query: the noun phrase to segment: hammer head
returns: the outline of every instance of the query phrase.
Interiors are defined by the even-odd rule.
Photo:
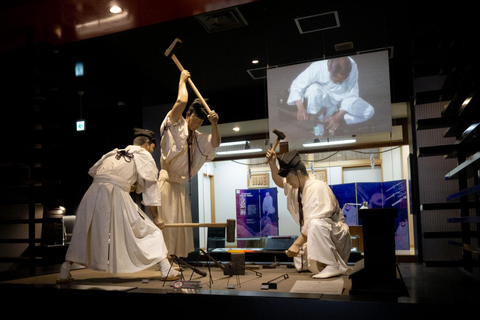
[[[170,57],[173,53],[174,55],[177,49],[182,45],[182,41],[179,39],[177,37],[165,52],[165,56],[168,57]]]
[[[275,128],[272,132],[276,134],[277,135],[277,139],[280,140],[282,140],[286,138],[286,135],[282,132],[276,129]]]

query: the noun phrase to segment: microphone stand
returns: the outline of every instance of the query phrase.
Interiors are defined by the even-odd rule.
[[[210,254],[203,250],[204,249],[199,248],[199,251],[204,255],[207,257],[209,262],[212,261],[214,264],[215,265],[223,270],[225,269],[224,265],[223,265],[213,258]],[[211,274],[210,263],[207,264],[207,265],[209,276],[209,288],[211,288],[211,284],[213,283],[212,275]]]
[[[169,255],[171,256],[173,261],[175,262],[180,266],[189,268],[193,271],[191,277],[190,275],[190,280],[192,277],[194,272],[204,277],[207,275],[206,273],[191,265],[187,263],[180,258],[175,255]],[[182,272],[182,276],[183,278],[183,274]]]

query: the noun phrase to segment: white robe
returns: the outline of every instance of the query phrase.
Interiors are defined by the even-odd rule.
[[[346,124],[352,124],[362,122],[371,118],[374,113],[374,108],[368,103],[359,97],[358,76],[358,71],[357,66],[353,59],[349,58],[352,64],[352,68],[350,74],[346,80],[341,83],[334,83],[330,78],[330,74],[328,70],[328,60],[324,60],[313,63],[295,78],[291,84],[289,97],[286,104],[294,105],[297,100],[309,99],[306,108],[308,114],[316,114],[320,111],[322,107],[326,108],[326,118],[332,115],[339,109],[348,112],[344,117]],[[318,118],[322,122],[324,121],[323,114]]]
[[[308,269],[314,273],[318,273],[320,264],[337,266],[342,273],[347,274],[350,270],[347,264],[352,246],[348,225],[344,222],[344,218],[334,194],[328,185],[323,181],[310,177],[305,184],[302,195],[302,202],[304,217],[304,223],[301,229],[301,233],[307,237],[307,244],[304,251],[308,265]],[[284,180],[284,191],[287,198],[287,208],[297,223],[299,223],[298,200],[297,198],[298,190],[293,188]]]
[[[186,184],[189,178],[189,174],[193,177],[203,165],[206,161],[210,161],[214,159],[215,151],[211,144],[211,135],[203,134],[197,131],[195,133],[196,139],[191,148],[191,168],[189,173],[188,151],[188,146],[187,142],[188,134],[188,126],[186,121],[182,116],[176,123],[171,123],[169,116],[167,115],[160,128],[161,140],[161,169],[159,177],[159,181],[162,205],[160,209],[160,215],[166,224],[173,223],[192,223],[191,204]],[[164,228],[164,238],[169,254],[173,254],[181,257],[187,257],[189,253],[194,251],[193,230],[190,228]]]
[[[147,206],[157,206],[161,205],[157,180],[158,170],[150,153],[139,146],[128,146],[125,150],[133,154],[133,158],[128,162],[122,157],[116,159],[118,148],[104,155],[88,172],[95,179],[82,199],[76,214],[76,218],[71,241],[66,256],[66,260],[80,264],[94,270],[103,271],[107,270],[112,273],[128,273],[140,271],[156,264],[167,257],[167,251],[162,232],[152,221],[149,217],[141,213],[137,205],[130,196],[130,192],[136,187],[136,193],[143,193],[143,203]]]

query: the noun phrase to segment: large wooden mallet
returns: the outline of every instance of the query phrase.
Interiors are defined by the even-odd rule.
[[[185,69],[183,67],[181,64],[175,54],[175,53],[181,45],[182,43],[183,42],[179,39],[177,37],[165,52],[165,56],[171,58],[177,66],[181,72]],[[210,115],[211,111],[211,110],[202,96],[194,84],[190,77],[189,76],[188,81],[188,82],[191,87],[205,108]]]
[[[286,135],[282,132],[276,129],[275,128],[272,132],[276,134],[277,136],[277,138],[274,144],[270,150],[272,153],[276,148],[277,146],[280,141],[286,138]],[[267,157],[265,160],[265,164],[266,164],[270,161],[271,157]]]
[[[235,240],[235,228],[236,220],[234,219],[227,219],[227,223],[175,223],[165,224],[165,228],[184,227],[225,227],[226,229],[226,241],[229,242],[234,242]]]

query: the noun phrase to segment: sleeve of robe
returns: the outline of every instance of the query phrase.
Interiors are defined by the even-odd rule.
[[[188,126],[185,118],[181,117],[174,123],[171,122],[168,114],[162,123],[160,128],[162,157],[166,160],[172,159],[181,152],[184,148],[187,142],[188,134]]]
[[[212,161],[215,157],[215,148],[213,148],[211,143],[212,135],[210,134],[205,134],[197,131],[197,142],[200,148],[201,152],[200,156],[205,156],[206,158],[205,162],[206,161]]]
[[[308,67],[293,80],[290,89],[290,93],[287,102],[290,105],[294,105],[296,100],[303,100],[305,91],[312,83],[316,82],[321,84],[329,80],[325,76],[329,77],[328,69],[326,61],[313,62],[309,67]]]
[[[95,177],[97,170],[101,165],[106,158],[113,155],[117,153],[118,149],[115,149],[105,154],[89,169],[88,174],[93,177]]]
[[[285,177],[284,180],[284,193],[287,198],[287,209],[296,223],[300,226],[299,215],[298,202],[297,195],[298,189],[294,189],[287,183]]]
[[[137,184],[136,193],[142,193],[143,197],[142,201],[144,205],[149,206],[160,206],[161,204],[160,189],[157,181],[158,175],[158,170],[152,156],[149,152],[142,148],[142,149],[134,154],[134,159],[138,177],[137,180]]]

